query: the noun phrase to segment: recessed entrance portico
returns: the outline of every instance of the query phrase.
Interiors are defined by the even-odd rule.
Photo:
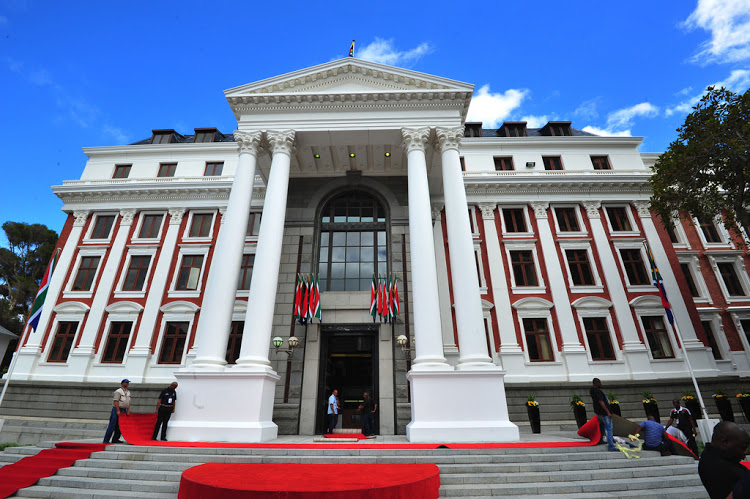
[[[199,410],[214,383],[233,393],[248,389],[251,384],[258,410],[249,412],[254,419],[248,423],[246,414],[236,414],[229,399],[221,415],[227,441],[263,441],[276,435],[271,417],[274,401],[273,386],[278,378],[268,358],[277,305],[276,301],[290,178],[338,177],[357,171],[363,177],[401,177],[408,186],[408,211],[410,259],[409,285],[416,354],[412,368],[411,398],[412,420],[406,431],[411,441],[434,441],[452,427],[452,440],[515,440],[519,430],[508,421],[501,370],[487,357],[482,308],[476,274],[471,267],[474,257],[458,153],[464,121],[473,85],[352,59],[345,59],[227,91],[226,96],[239,122],[235,137],[240,146],[240,157],[226,213],[215,251],[219,265],[210,270],[197,331],[197,351],[194,363],[176,374],[183,393],[195,401],[193,411],[175,414],[173,428],[199,437],[212,422],[204,417],[215,409]],[[223,354],[230,328],[232,302],[226,306],[227,289],[236,283],[256,168],[267,185],[240,357],[234,367],[226,367]],[[442,194],[445,200],[451,260],[458,333],[461,348],[458,369],[473,373],[458,375],[443,355],[434,243],[432,233],[431,198]],[[474,407],[472,416],[443,405],[439,420],[431,409],[435,399],[483,399],[491,392],[495,404]],[[260,150],[271,152],[270,160]],[[221,404],[214,396],[210,403]]]

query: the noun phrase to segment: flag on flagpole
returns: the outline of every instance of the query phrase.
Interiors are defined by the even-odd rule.
[[[313,312],[313,317],[318,319],[319,323],[323,322],[322,321],[322,312],[320,304],[319,280],[319,276],[315,276],[314,298],[313,303],[314,304],[312,308]]]
[[[308,305],[306,311],[306,316],[307,320],[311,323],[314,315],[313,311],[314,307],[315,290],[314,285],[314,280],[312,275],[308,275],[308,298],[307,303]]]
[[[394,276],[393,285],[393,304],[394,316],[397,317],[400,315],[400,308],[398,290],[397,278],[398,277]]]
[[[394,315],[393,302],[393,277],[391,274],[388,278],[388,317],[391,322],[393,322]]]
[[[376,320],[377,312],[378,312],[377,308],[378,300],[378,287],[377,287],[375,274],[373,273],[371,288],[371,294],[370,313],[374,323]]]
[[[301,323],[305,324],[309,316],[309,304],[310,296],[309,283],[307,277],[303,275],[303,295],[301,317]]]
[[[352,41],[349,52],[348,57],[353,57],[355,44],[355,40],[352,40]]]
[[[28,322],[28,325],[35,331],[37,329],[46,297],[49,283],[60,253],[60,249],[58,248],[53,255],[51,260],[41,282],[40,287],[33,303]]]
[[[294,295],[293,314],[293,321],[300,319],[301,303],[301,278],[298,273],[296,277],[296,282]]]
[[[662,277],[655,262],[653,255],[647,241],[644,241],[644,244],[651,269],[652,281],[654,285],[659,291],[662,303],[667,315],[670,324],[674,325],[674,317],[667,296]]]
[[[385,303],[384,288],[382,280],[382,275],[381,277],[379,273],[378,278],[378,314],[380,317],[382,323],[384,319],[385,308],[384,305]]]

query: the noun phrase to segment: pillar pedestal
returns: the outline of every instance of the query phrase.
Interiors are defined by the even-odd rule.
[[[412,421],[406,426],[407,437],[410,442],[499,442],[519,440],[519,431],[517,426],[509,421],[504,386],[504,371],[498,369],[451,371],[438,370],[430,371],[410,371],[406,377],[410,381]]]
[[[179,384],[176,410],[169,423],[170,439],[177,441],[238,442],[265,442],[277,438],[278,428],[272,420],[275,386],[280,377],[272,373],[247,371],[234,372],[230,369],[223,372],[193,372],[179,371],[174,374]]]

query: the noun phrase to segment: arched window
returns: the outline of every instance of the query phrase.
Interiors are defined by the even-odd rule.
[[[361,291],[370,289],[373,274],[387,274],[387,219],[385,210],[381,203],[370,194],[362,191],[349,191],[333,198],[326,204],[321,212],[320,248],[319,257],[319,274],[321,290],[334,291]]]

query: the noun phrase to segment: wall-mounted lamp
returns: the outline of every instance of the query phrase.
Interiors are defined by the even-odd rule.
[[[407,353],[411,352],[412,348],[408,347],[408,340],[406,336],[404,335],[400,335],[396,337],[396,343],[400,346],[402,351],[406,353]],[[414,340],[411,341],[414,342]]]
[[[526,162],[526,167],[529,168],[534,168],[535,166],[535,162],[531,161],[533,162]]]
[[[295,348],[299,345],[299,341],[297,337],[291,336],[287,341],[289,348],[285,350],[280,350],[280,348],[283,344],[283,339],[280,337],[275,337],[272,339],[272,343],[275,348],[277,353],[280,351],[288,355],[292,355]]]

